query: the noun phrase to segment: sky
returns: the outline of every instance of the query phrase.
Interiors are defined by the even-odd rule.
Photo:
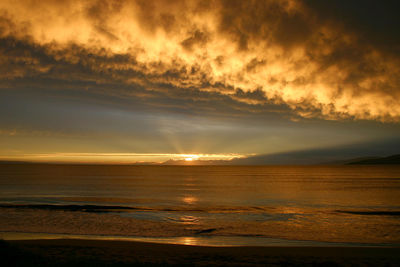
[[[231,160],[288,154],[320,161],[363,156],[383,156],[397,153],[400,146],[400,23],[398,1],[293,0],[209,1],[140,0],[136,1],[2,0],[0,4],[0,160],[130,163],[139,162],[161,162],[169,160]],[[278,163],[292,163],[286,157]]]

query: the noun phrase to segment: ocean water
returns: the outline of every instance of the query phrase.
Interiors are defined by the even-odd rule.
[[[303,242],[347,244],[400,245],[400,167],[396,166],[99,166],[77,165],[1,164],[0,169],[0,237],[35,236],[106,238],[167,241],[180,240],[186,244],[261,244],[272,243],[299,244]]]

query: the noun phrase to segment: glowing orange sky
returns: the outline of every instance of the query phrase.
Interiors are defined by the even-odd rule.
[[[241,158],[248,155],[228,154],[167,154],[169,153],[162,154],[140,153],[49,153],[47,154],[18,154],[16,157],[8,156],[2,158],[0,154],[0,160],[22,160],[38,162],[80,163],[113,163],[117,164],[140,163],[150,162],[153,163],[163,163],[169,160],[178,161],[216,161],[221,160],[228,161],[237,158]]]
[[[169,155],[191,153],[222,155],[242,155],[279,152],[300,149],[339,145],[397,135],[400,116],[400,68],[398,19],[390,5],[367,3],[360,8],[354,3],[293,0],[241,1],[170,1],[164,0],[110,1],[2,0],[0,6],[0,81],[4,102],[0,123],[0,140],[5,144],[0,152],[2,158],[23,157],[27,155],[77,153],[156,153]],[[367,121],[362,127],[330,124],[324,130],[324,121],[351,122]],[[78,104],[82,116],[73,110]],[[122,121],[129,122],[127,127]],[[308,121],[318,122],[312,125]]]

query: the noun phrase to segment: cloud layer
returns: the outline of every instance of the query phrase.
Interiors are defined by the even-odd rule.
[[[340,119],[349,118],[398,122],[400,117],[400,65],[399,18],[394,13],[397,4],[389,1],[383,4],[366,1],[357,5],[340,1],[302,1],[298,0],[242,1],[88,1],[5,1],[0,2],[0,78],[2,87],[12,88],[17,82],[19,86],[32,86],[75,87],[84,88],[86,83],[95,83],[103,94],[112,96],[151,99],[156,91],[171,99],[183,99],[205,101],[209,98],[228,97],[234,102],[255,110],[268,104],[286,105],[297,116],[309,118]],[[112,84],[119,86],[101,86]]]

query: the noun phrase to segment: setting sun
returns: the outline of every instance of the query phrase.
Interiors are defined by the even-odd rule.
[[[196,154],[191,155],[185,154],[187,155],[182,155],[183,159],[186,161],[193,161],[201,159],[201,160],[203,159],[207,159],[212,155],[194,155]]]
[[[199,160],[200,158],[200,156],[198,155],[183,155],[184,160],[188,162],[193,162],[191,161]],[[206,158],[205,156],[204,158]]]

